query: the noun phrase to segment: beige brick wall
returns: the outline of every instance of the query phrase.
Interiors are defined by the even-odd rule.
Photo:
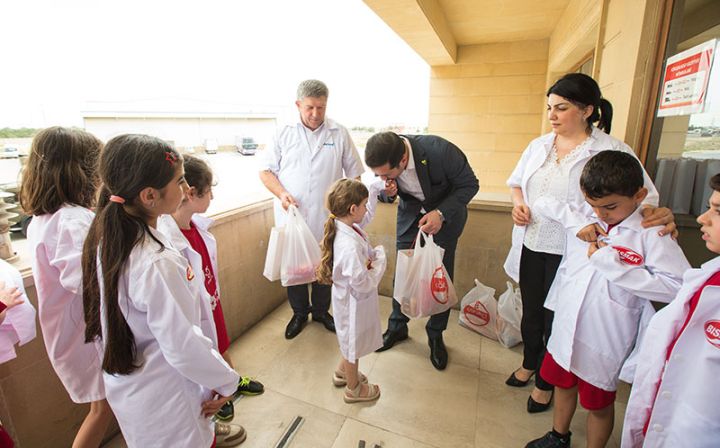
[[[530,140],[540,135],[544,113],[548,44],[547,40],[499,43],[459,47],[457,64],[449,66],[434,66],[431,70],[429,132],[442,136],[458,145],[465,153],[479,178],[481,192],[496,192],[507,191],[505,181]]]

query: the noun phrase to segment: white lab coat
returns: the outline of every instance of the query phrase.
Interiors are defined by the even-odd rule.
[[[720,287],[708,286],[703,289],[696,309],[688,325],[674,346],[671,357],[666,364],[667,349],[680,330],[688,315],[690,300],[697,290],[715,273],[720,270],[720,256],[695,269],[690,269],[684,274],[682,287],[674,301],[658,312],[649,324],[639,355],[637,371],[626,410],[621,444],[625,448],[647,447],[684,448],[714,448],[720,446],[720,420],[717,415],[717,405],[720,400],[720,389],[717,384],[720,373],[720,344],[717,335],[712,334],[713,328],[717,330],[720,319]],[[652,410],[646,438],[642,434],[643,427]]]
[[[597,387],[607,391],[615,391],[622,366],[628,358],[636,343],[641,326],[643,313],[654,313],[649,301],[670,302],[680,288],[682,275],[690,266],[678,244],[669,236],[658,236],[659,227],[643,229],[641,225],[642,218],[639,207],[631,215],[608,232],[607,246],[600,249],[587,259],[588,244],[575,236],[584,224],[567,226],[565,253],[545,302],[545,307],[555,312],[551,335],[546,349],[561,367]],[[551,198],[540,198],[536,203],[536,212],[564,224],[572,219],[572,212],[567,210],[567,206]],[[633,253],[642,257],[627,262],[621,255]],[[607,230],[607,225],[595,217],[595,221]],[[617,248],[628,248],[630,252]]]
[[[82,271],[81,262],[83,245],[94,216],[93,212],[85,207],[66,205],[54,213],[34,216],[28,228],[28,239],[31,246],[33,275],[38,298],[39,320],[49,360],[72,400],[77,403],[85,403],[104,399],[105,395],[102,378],[101,355],[98,344],[86,344],[82,294]]]
[[[333,264],[332,307],[338,341],[343,358],[352,362],[382,347],[382,332],[379,314],[378,293],[378,286],[383,277],[387,261],[383,246],[373,248],[367,240],[367,234],[358,226],[353,226],[356,230],[336,219],[336,234],[333,247]],[[370,262],[372,269],[367,269]]]
[[[213,422],[201,415],[201,403],[211,398],[213,390],[224,396],[230,396],[235,390],[240,377],[222,358],[200,328],[201,310],[199,283],[193,281],[194,272],[187,261],[161,232],[150,229],[154,237],[164,244],[164,250],[149,235],[132,250],[118,285],[120,307],[135,338],[139,368],[129,375],[103,375],[109,404],[113,410],[129,448],[164,447],[210,447],[214,438]],[[104,336],[106,323],[104,307],[101,300]],[[102,292],[102,274],[100,280]]]
[[[0,326],[0,363],[3,363],[16,357],[15,348],[15,344],[23,345],[36,337],[35,309],[29,301],[26,295],[23,283],[22,277],[19,271],[3,260],[0,260],[0,280],[4,282],[6,288],[17,287],[22,293],[23,303],[5,311],[5,317]]]
[[[590,224],[591,209],[584,206],[585,199],[579,185],[580,176],[585,165],[590,158],[601,151],[610,150],[619,150],[636,156],[628,145],[594,127],[588,141],[580,155],[571,166],[568,187],[568,206],[574,211],[573,224]],[[522,191],[524,200],[531,208],[531,217],[534,212],[533,204],[529,204],[527,188],[529,179],[543,164],[552,149],[556,133],[551,132],[533,140],[526,148],[507,182],[508,187],[520,187]],[[520,259],[525,235],[526,227],[514,225],[512,235],[512,244],[504,265],[505,271],[515,282],[519,282],[519,275]],[[649,176],[644,172],[645,186],[650,192],[643,203],[658,206],[659,196]]]
[[[158,218],[157,229],[165,234],[170,240],[172,244],[189,262],[195,275],[192,281],[196,283],[195,287],[200,291],[199,299],[202,306],[201,311],[201,327],[203,334],[212,340],[214,349],[218,348],[217,332],[214,320],[213,313],[216,298],[211,296],[207,291],[203,274],[202,256],[194,250],[171,215],[163,215]],[[214,220],[198,215],[194,215],[192,221],[195,225],[207,248],[214,274],[216,278],[216,290],[219,295],[219,282],[217,278],[217,245],[214,236],[208,231]]]
[[[283,186],[295,199],[299,204],[298,208],[318,242],[322,239],[324,224],[329,214],[324,204],[325,196],[332,183],[343,177],[352,178],[360,176],[364,170],[361,160],[347,129],[333,120],[326,118],[316,147],[311,148],[306,137],[303,125],[300,121],[294,124],[284,126],[279,129],[273,147],[266,151],[266,157],[261,169],[273,172]],[[286,213],[278,199],[275,199],[275,226],[280,227],[285,223]]]

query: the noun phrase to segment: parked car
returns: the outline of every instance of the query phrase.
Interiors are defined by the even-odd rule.
[[[205,142],[205,152],[208,154],[216,154],[218,150],[218,143],[216,139],[206,139]]]
[[[5,146],[2,152],[0,152],[0,158],[18,158],[19,156],[19,152],[17,147],[11,146]]]
[[[237,138],[236,141],[237,150],[240,154],[245,155],[253,155],[257,152],[258,145],[252,137],[244,137],[240,138]]]

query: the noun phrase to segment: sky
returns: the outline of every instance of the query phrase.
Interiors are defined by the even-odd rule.
[[[0,2],[2,57],[0,76],[0,127],[82,126],[82,112],[96,102],[174,104],[184,101],[195,101],[257,109],[294,107],[296,85],[303,79],[316,78],[326,82],[330,90],[327,114],[347,126],[426,125],[428,116],[429,66],[360,0],[209,0],[201,1],[131,0],[25,0]]]

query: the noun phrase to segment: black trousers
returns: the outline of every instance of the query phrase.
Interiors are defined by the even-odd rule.
[[[443,259],[443,263],[451,280],[454,278],[454,266],[455,252],[457,244],[457,238],[445,240],[442,237],[438,238],[439,235],[434,235],[434,242],[445,250]],[[429,318],[426,327],[426,331],[430,339],[438,338],[447,327],[448,320],[450,313],[450,308],[444,312],[433,315]],[[398,331],[407,328],[408,317],[401,312],[401,306],[397,301],[393,299],[392,304],[393,309],[388,322],[388,330],[393,331]],[[398,241],[396,245],[397,250],[411,249],[414,240],[414,236],[412,241]]]
[[[310,312],[315,316],[321,316],[328,312],[331,302],[331,285],[324,285],[314,281],[312,284],[307,284],[291,286],[287,287],[289,301],[295,315],[302,317],[307,317]],[[312,294],[309,293],[309,286],[312,290]]]
[[[524,345],[523,354],[523,368],[536,371],[536,388],[543,390],[552,390],[553,386],[545,381],[540,374],[540,367],[546,352],[546,346],[550,337],[554,312],[544,308],[545,301],[563,256],[533,251],[523,246],[521,256],[519,276],[519,284],[522,298],[523,312],[521,324],[521,331]]]

